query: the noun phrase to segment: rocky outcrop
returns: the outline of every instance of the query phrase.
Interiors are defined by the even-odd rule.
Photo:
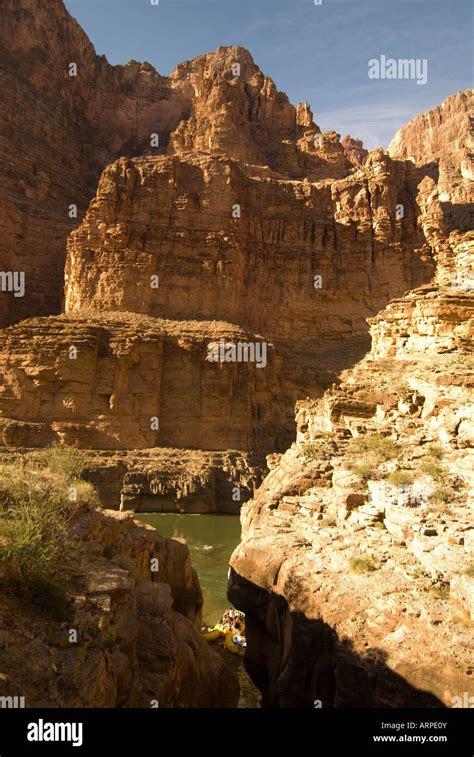
[[[25,273],[25,296],[16,298],[12,293],[0,293],[0,324],[4,325],[29,316],[58,313],[61,306],[66,237],[80,220],[95,190],[100,172],[106,164],[120,155],[140,152],[150,143],[150,133],[157,128],[157,117],[163,128],[175,128],[186,106],[180,97],[172,97],[163,85],[165,81],[150,65],[131,62],[124,66],[111,67],[103,56],[97,56],[92,44],[78,24],[65,10],[62,0],[3,0],[0,38],[0,69],[2,97],[0,143],[3,158],[1,172],[1,213],[3,234],[0,243],[0,269]]]
[[[102,506],[108,509],[132,510],[136,512],[161,512],[202,514],[207,513],[239,514],[242,503],[248,501],[268,470],[264,454],[234,451],[212,452],[190,449],[162,448],[152,448],[141,450],[109,451],[99,450],[89,451],[87,466],[83,477],[93,485]],[[41,455],[41,449],[13,445],[15,437],[12,433],[10,446],[0,451],[0,463],[9,464],[20,454],[24,460],[36,461]],[[22,438],[23,424],[13,424],[19,438]]]
[[[300,403],[297,408],[297,442],[282,456],[268,460],[272,469],[253,500],[242,508],[243,541],[232,556],[228,597],[246,613],[248,645],[245,664],[267,706],[379,707],[452,706],[454,697],[472,689],[472,650],[474,529],[472,525],[474,452],[472,413],[474,311],[472,293],[435,285],[420,289],[392,303],[371,322],[372,351],[320,400]],[[472,266],[473,236],[464,238],[464,262]]]
[[[111,496],[108,490],[105,495],[112,501],[120,504],[120,509],[130,509],[136,512],[158,512],[219,513],[239,514],[242,503],[250,499],[255,489],[261,482],[266,466],[265,459],[260,455],[229,451],[218,453],[189,450],[162,449],[157,451],[149,450],[143,454],[129,453],[125,459],[116,454],[112,460],[124,465],[125,471],[122,481],[116,476],[112,477],[113,484],[120,487],[117,496]],[[95,467],[90,470],[89,477],[100,493],[104,480],[104,464],[100,457]]]
[[[5,697],[25,697],[25,707],[33,707],[233,707],[237,705],[239,688],[236,676],[204,641],[199,628],[202,603],[202,595],[196,575],[191,566],[187,547],[179,541],[162,537],[151,527],[138,524],[129,513],[89,510],[78,515],[70,526],[70,538],[83,546],[82,569],[69,586],[70,618],[61,623],[38,611],[29,603],[21,601],[3,585],[0,605],[1,657],[0,696]]]
[[[364,148],[362,140],[347,135],[340,141],[348,158],[354,167],[358,168],[364,165],[369,154],[368,150]]]
[[[468,230],[472,227],[472,181],[474,177],[474,121],[472,115],[474,103],[474,90],[454,93],[437,107],[416,117],[398,131],[388,148],[389,154],[394,158],[411,160],[426,171],[437,183],[440,201],[443,205],[447,223],[449,229]]]

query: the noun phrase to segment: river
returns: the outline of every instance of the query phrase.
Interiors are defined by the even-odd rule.
[[[198,575],[204,598],[203,613],[203,621],[211,625],[217,622],[226,608],[232,606],[227,598],[227,578],[230,556],[239,542],[241,530],[239,515],[205,515],[162,513],[136,513],[136,519],[154,526],[163,536],[184,538],[190,551],[192,564]],[[212,647],[225,658],[226,663],[234,669],[239,678],[241,689],[239,707],[259,707],[259,694],[244,670],[241,657],[229,653],[216,641]]]

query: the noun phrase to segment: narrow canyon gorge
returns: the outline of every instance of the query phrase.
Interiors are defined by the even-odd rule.
[[[83,643],[70,647],[65,622],[47,619],[5,588],[0,601],[0,696],[26,696],[29,707],[236,707],[240,698],[237,675],[201,636],[203,594],[186,544],[134,519],[134,513],[240,514],[243,534],[230,560],[228,598],[246,617],[245,669],[260,693],[262,707],[448,707],[459,692],[473,692],[474,548],[474,423],[472,410],[474,375],[473,91],[458,92],[400,128],[387,149],[366,150],[357,138],[319,129],[308,103],[291,104],[243,47],[226,46],[179,64],[169,76],[162,76],[148,63],[108,64],[59,0],[3,0],[0,33],[1,108],[0,113],[0,270],[25,273],[25,295],[0,291],[0,501],[10,504],[7,481],[28,470],[41,497],[58,483],[60,472],[37,473],[44,450],[73,449],[85,454],[76,510],[67,525],[67,540],[81,545],[68,596]],[[0,561],[0,580],[7,588],[13,573]]]

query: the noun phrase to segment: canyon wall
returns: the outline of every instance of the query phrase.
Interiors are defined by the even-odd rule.
[[[0,113],[0,144],[2,152],[0,209],[3,232],[0,242],[0,269],[25,273],[26,294],[16,298],[12,292],[0,291],[0,326],[31,316],[57,314],[61,310],[66,237],[79,223],[95,191],[101,170],[118,156],[199,151],[223,152],[237,159],[270,166],[300,177],[310,169],[323,176],[344,176],[350,166],[338,141],[330,133],[325,140],[329,148],[315,147],[312,137],[320,132],[305,108],[301,114],[258,68],[247,51],[240,48],[225,48],[179,65],[169,77],[161,77],[150,64],[130,61],[125,65],[111,66],[104,56],[98,56],[86,34],[65,9],[62,0],[3,0],[0,36],[0,70],[2,98]],[[241,65],[241,76],[232,76],[233,63]],[[151,147],[157,137],[159,145]]]
[[[164,125],[175,127],[183,110],[183,105],[175,106],[161,85],[162,79],[150,65],[131,62],[124,66],[111,67],[103,56],[97,56],[91,43],[76,21],[67,13],[61,0],[3,0],[0,36],[0,66],[2,105],[0,112],[1,178],[1,216],[3,233],[0,243],[0,269],[25,272],[26,293],[22,298],[6,292],[0,293],[0,324],[5,325],[29,316],[60,313],[67,234],[77,225],[94,193],[100,172],[106,164],[118,156],[143,149],[156,123],[158,111]],[[70,69],[72,63],[78,70]]]
[[[422,160],[407,160],[410,130],[397,141],[399,153],[392,158],[380,149],[366,155],[360,142],[318,129],[308,102],[292,105],[241,46],[223,47],[178,65],[168,77],[162,77],[146,62],[112,66],[95,49],[60,0],[5,0],[1,38],[1,70],[3,79],[4,217],[0,267],[26,272],[25,297],[1,292],[0,322],[20,321],[0,333],[0,443],[5,451],[63,443],[95,450],[95,467],[90,473],[106,506],[149,510],[238,511],[237,488],[245,501],[266,470],[264,455],[285,450],[294,438],[293,406],[307,396],[318,397],[367,352],[369,344],[367,318],[374,317],[390,300],[433,279],[437,262],[453,259],[443,193]],[[266,350],[264,361],[220,356],[214,363],[208,359],[211,344]],[[464,117],[465,102],[461,94],[449,110],[451,122]],[[66,247],[64,314],[59,315]],[[69,218],[70,205],[77,205],[77,218]]]
[[[474,379],[474,303],[468,277],[464,288],[438,284],[422,287],[392,302],[371,321],[372,350],[358,365],[342,374],[342,382],[317,399],[297,404],[297,440],[284,455],[270,458],[271,471],[252,500],[242,508],[243,540],[232,556],[228,598],[246,614],[248,648],[244,664],[261,692],[264,707],[364,707],[453,706],[454,698],[472,690],[472,637],[470,630],[474,616],[474,525],[474,432],[472,406]],[[474,262],[474,233],[451,236],[452,252],[461,275],[468,276]]]
[[[222,322],[173,322],[138,316],[110,314],[89,319],[71,316],[29,320],[4,330],[2,334],[0,403],[2,410],[1,426],[4,446],[45,446],[56,443],[93,449],[132,449],[167,447],[215,450],[231,449],[254,450],[275,448],[283,431],[287,409],[281,395],[281,358],[267,345],[266,366],[261,368],[254,362],[220,364],[209,361],[208,345],[221,340],[248,343],[253,336]]]
[[[211,451],[236,450],[254,470],[247,483],[258,481],[264,468],[256,464],[256,455],[285,449],[293,437],[292,409],[296,401],[310,395],[319,396],[337,377],[340,371],[360,358],[367,348],[366,320],[391,298],[433,276],[434,254],[423,225],[426,213],[411,188],[420,177],[410,163],[394,162],[379,150],[370,155],[364,168],[352,176],[329,183],[294,182],[244,167],[224,156],[123,158],[105,170],[98,191],[80,228],[70,237],[66,278],[66,315],[25,321],[3,331],[0,393],[1,439],[5,447],[35,447],[59,442],[99,450],[179,448]],[[131,496],[123,475],[116,506],[165,507],[180,509],[181,487],[172,486],[174,504],[157,499],[146,484],[138,486],[140,497]],[[265,361],[209,361],[210,344],[265,346]],[[111,504],[110,470],[118,468],[100,456],[105,471],[95,479],[105,504]],[[201,496],[207,473],[199,477],[198,500],[185,499],[189,508],[201,510],[204,501],[213,512],[217,494]],[[175,482],[180,466],[168,471],[165,456],[156,453],[152,464],[156,475],[165,468]],[[227,491],[239,485],[233,466],[226,467]],[[232,218],[232,200],[238,196],[241,219]],[[397,219],[395,210],[401,203],[404,213]],[[163,476],[158,489],[169,491]],[[212,476],[222,477],[214,466]]]
[[[225,320],[287,343],[358,336],[367,333],[365,317],[378,311],[390,299],[432,276],[431,251],[418,224],[419,209],[408,187],[415,179],[410,163],[392,161],[381,150],[372,153],[363,170],[346,179],[319,183],[287,181],[267,169],[253,170],[226,157],[146,158],[119,161],[107,168],[82,225],[69,238],[66,270],[65,311],[73,313],[91,305],[97,309],[141,312],[157,317]],[[404,217],[396,218],[396,207],[404,203]],[[158,276],[159,286],[152,289],[152,276]]]
[[[444,206],[445,215],[449,229],[468,230],[472,227],[474,208],[472,194],[472,183],[474,176],[474,90],[467,90],[452,95],[435,108],[419,115],[399,130],[389,145],[388,152],[393,158],[411,160],[426,171],[437,183],[440,201]]]

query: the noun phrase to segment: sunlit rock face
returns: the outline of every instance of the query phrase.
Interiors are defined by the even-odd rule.
[[[416,117],[398,131],[388,148],[389,154],[394,158],[411,160],[417,165],[425,168],[426,172],[434,179],[438,187],[440,201],[444,206],[450,230],[455,229],[467,230],[472,228],[474,163],[473,159],[474,147],[474,90],[467,90],[452,95],[435,108]]]
[[[294,106],[257,67],[248,51],[237,47],[224,48],[179,65],[169,77],[160,76],[150,64],[131,61],[124,65],[111,66],[104,56],[98,56],[86,34],[65,9],[62,0],[6,0],[2,4],[2,26],[0,32],[2,107],[0,114],[0,143],[3,159],[0,170],[2,189],[2,237],[0,241],[0,270],[25,272],[27,296],[19,298],[0,292],[0,326],[31,316],[55,314],[61,310],[66,238],[81,220],[94,193],[100,173],[107,164],[122,155],[181,153],[223,153],[237,160],[269,166],[287,176],[302,177],[310,172],[321,178],[346,176],[349,164],[337,140],[330,149],[315,146],[313,137],[320,131],[310,118],[299,124]]]
[[[474,580],[472,573],[474,550],[474,436],[473,413],[474,353],[474,296],[470,286],[453,286],[440,269],[441,284],[423,286],[392,302],[371,321],[372,349],[364,359],[342,375],[342,382],[318,400],[307,400],[296,405],[297,440],[284,455],[269,459],[270,474],[242,511],[243,539],[231,558],[229,597],[246,615],[248,646],[245,665],[262,694],[264,706],[282,707],[355,707],[458,706],[459,692],[470,691],[472,640],[468,630],[474,616]],[[456,235],[452,242],[452,256],[446,264],[461,274],[474,264],[474,234]]]
[[[296,341],[366,334],[365,318],[379,310],[389,299],[428,279],[433,271],[429,245],[417,223],[420,209],[407,194],[406,182],[413,179],[411,165],[390,160],[382,151],[372,153],[363,171],[343,180],[319,183],[288,181],[270,172],[258,172],[225,157],[152,158],[122,159],[106,168],[82,225],[69,238],[66,272],[65,305],[69,313],[91,306],[98,309],[135,311],[160,317],[220,319],[244,325],[271,338]],[[397,205],[405,203],[403,218],[397,218]],[[158,277],[159,286],[153,287],[154,277]]]

